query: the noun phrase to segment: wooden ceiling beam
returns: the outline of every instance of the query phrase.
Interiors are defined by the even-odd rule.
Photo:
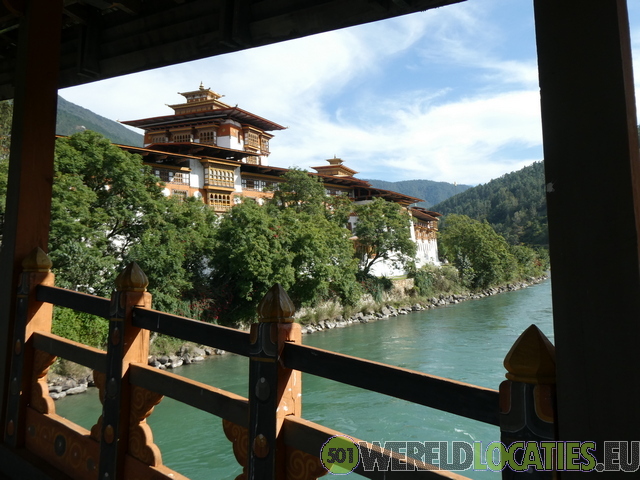
[[[88,82],[256,47],[350,26],[459,2],[464,0],[386,0],[381,3],[367,0],[229,0],[158,0],[143,2],[139,0],[84,0],[82,5],[72,1],[64,2],[71,22],[63,32],[60,87],[68,87]],[[14,63],[10,51],[0,52],[0,99],[12,98]],[[0,24],[0,31],[12,26],[12,19]],[[91,33],[82,30],[82,25],[89,26]],[[90,18],[100,17],[98,22]]]
[[[108,9],[113,7],[113,3],[109,0],[84,0],[85,5],[86,4],[102,10]]]
[[[142,9],[142,5],[140,0],[119,0],[121,1],[114,2],[113,6],[131,15],[137,15],[141,13]]]
[[[66,6],[63,10],[64,14],[77,24],[85,24],[89,22],[90,14],[93,9],[83,4],[76,3]]]

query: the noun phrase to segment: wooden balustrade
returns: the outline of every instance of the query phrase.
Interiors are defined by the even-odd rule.
[[[259,304],[259,320],[248,333],[153,310],[145,274],[133,263],[119,275],[111,300],[54,287],[50,260],[40,249],[25,259],[17,311],[10,391],[4,435],[6,443],[16,449],[24,448],[73,478],[88,479],[142,478],[175,479],[186,478],[162,465],[161,452],[153,442],[152,432],[145,420],[165,395],[221,418],[236,457],[243,470],[238,479],[313,480],[327,473],[319,458],[322,445],[341,432],[302,419],[301,374],[305,372],[499,426],[502,442],[552,440],[554,436],[555,363],[553,346],[534,325],[524,332],[506,357],[507,378],[498,391],[302,345],[299,325],[293,321],[294,306],[283,288],[276,284]],[[250,357],[248,398],[147,366],[150,330]],[[46,372],[57,356],[93,369],[104,410],[90,432],[57,415],[46,385]],[[50,326],[53,304],[110,319],[107,352],[52,335]],[[418,470],[391,472],[364,471],[362,463],[354,471],[368,478],[466,478],[381,449],[382,459],[412,463]],[[551,478],[551,472],[526,472],[529,478]],[[509,479],[520,473],[504,469],[502,478]]]

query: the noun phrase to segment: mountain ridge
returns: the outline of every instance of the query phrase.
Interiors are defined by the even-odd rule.
[[[461,185],[424,179],[416,180],[408,180],[393,182],[371,179],[364,179],[370,183],[373,187],[388,190],[423,199],[425,201],[415,204],[418,206],[431,209],[432,206],[466,190],[473,187],[469,185]]]
[[[486,221],[511,244],[525,244],[531,246],[547,247],[549,243],[544,172],[544,161],[539,161],[521,169],[504,175],[485,184],[479,185],[447,199],[431,207],[445,216],[452,213],[466,215],[477,220]]]
[[[56,127],[56,134],[67,136],[86,129],[95,131],[107,137],[112,143],[138,147],[143,147],[143,136],[116,122],[66,100],[62,97],[58,95],[58,101]]]

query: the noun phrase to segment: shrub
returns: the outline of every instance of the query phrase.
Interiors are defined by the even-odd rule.
[[[109,324],[107,319],[61,307],[55,307],[53,318],[52,333],[76,342],[82,343],[97,348],[104,348],[107,343]]]
[[[383,301],[383,297],[385,292],[389,292],[393,288],[393,284],[392,280],[386,277],[377,277],[366,275],[361,279],[361,283],[364,291],[372,296],[373,300],[378,303]]]
[[[444,265],[440,267],[433,265],[425,265],[411,274],[414,279],[414,289],[419,296],[426,297],[431,297],[439,294],[450,293],[458,293],[464,290],[457,269],[450,265]]]

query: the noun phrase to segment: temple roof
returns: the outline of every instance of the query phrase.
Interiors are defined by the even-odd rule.
[[[439,219],[437,218],[443,215],[440,213],[428,210],[424,208],[420,207],[411,207],[410,212],[414,217],[420,220],[427,221],[435,221]]]
[[[343,165],[343,160],[335,157],[331,159],[327,159],[328,165],[312,167],[316,171],[321,174],[333,176],[339,176],[352,177],[358,173],[358,172]]]
[[[212,157],[240,161],[245,158],[254,154],[243,150],[238,150],[207,144],[191,142],[171,142],[169,143],[155,143],[148,146],[149,149],[164,152],[191,156],[199,158],[202,157]]]
[[[370,186],[366,187],[364,186],[356,189],[355,194],[355,200],[369,200],[376,197],[380,197],[393,202],[399,203],[404,206],[423,201],[423,199],[418,198],[392,191],[376,188]]]
[[[168,128],[183,124],[206,123],[221,123],[225,120],[232,119],[242,123],[251,125],[265,131],[282,130],[287,129],[285,127],[244,110],[237,107],[230,107],[204,111],[170,115],[135,120],[123,121],[119,122],[127,125],[143,129],[148,129],[156,127],[166,127]]]

